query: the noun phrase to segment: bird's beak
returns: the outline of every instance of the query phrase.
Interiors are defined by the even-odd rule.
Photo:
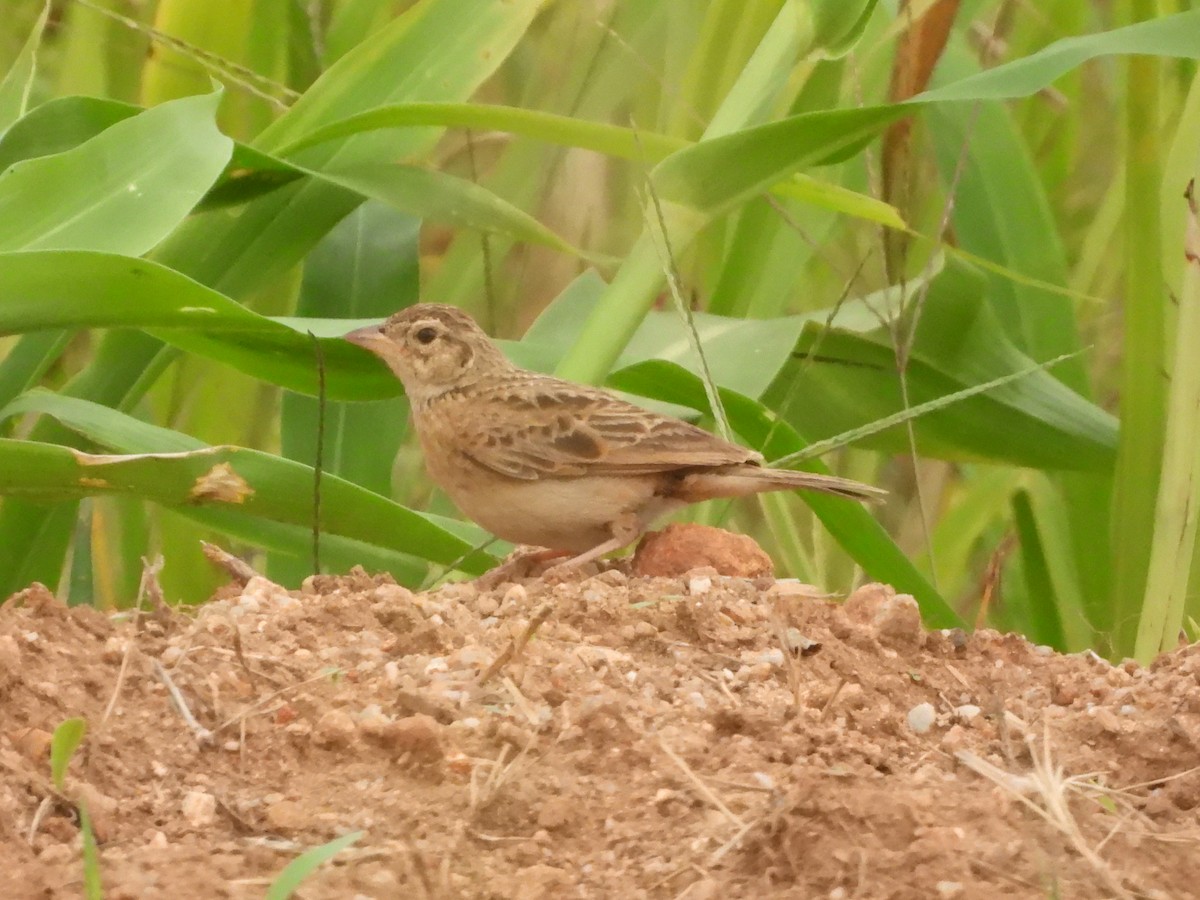
[[[343,339],[351,343],[378,354],[382,346],[389,342],[383,334],[381,325],[373,325],[354,330],[344,335]]]

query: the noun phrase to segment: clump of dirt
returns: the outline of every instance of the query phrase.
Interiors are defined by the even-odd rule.
[[[73,801],[86,798],[100,842],[100,868],[107,898],[259,898],[276,874],[301,851],[355,830],[363,836],[303,884],[305,898],[810,897],[842,898],[1196,896],[1194,868],[1200,834],[1200,646],[1181,648],[1148,668],[1056,653],[998,633],[925,632],[912,600],[874,584],[835,604],[794,582],[729,578],[698,569],[678,578],[631,578],[614,569],[574,583],[531,582],[482,591],[464,583],[417,595],[378,576],[317,577],[295,593],[256,577],[194,612],[119,618],[60,606],[42,589],[26,590],[0,610],[0,897],[80,896],[83,866]],[[52,789],[47,758],[49,732],[72,715],[90,723],[63,796]]]

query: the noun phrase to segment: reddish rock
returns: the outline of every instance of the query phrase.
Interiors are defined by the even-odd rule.
[[[633,570],[636,575],[677,577],[699,567],[711,567],[718,575],[749,578],[773,575],[773,561],[752,538],[710,526],[686,523],[672,523],[662,530],[648,534],[640,542],[633,559]]]

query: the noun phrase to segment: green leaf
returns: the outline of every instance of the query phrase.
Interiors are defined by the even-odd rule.
[[[543,244],[568,254],[595,260],[602,258],[575,248],[535,219],[480,185],[435,170],[412,166],[375,163],[318,172],[317,177],[328,182],[354,191],[365,197],[384,201],[400,210],[428,220],[505,235],[517,240]]]
[[[265,900],[287,900],[315,870],[361,838],[365,832],[357,831],[342,836],[327,843],[306,851],[288,863],[272,883],[265,894]]]
[[[0,136],[0,172],[21,160],[57,154],[72,149],[98,135],[110,127],[143,111],[142,107],[105,98],[78,96],[69,96],[50,99],[29,112]]]
[[[409,129],[421,126],[457,127],[483,131],[500,131],[529,137],[563,146],[588,149],[618,158],[658,160],[687,145],[687,141],[661,134],[535,110],[500,105],[465,103],[410,102],[382,106],[340,119],[316,129],[298,141],[278,148],[276,155],[287,158],[304,149],[339,139],[382,129]]]
[[[329,368],[329,396],[335,399],[378,399],[399,394],[399,385],[385,367],[367,353],[337,338],[356,325],[354,320],[327,322],[266,318],[172,270],[150,261],[83,251],[32,251],[0,255],[0,335],[62,327],[142,328],[180,348],[222,361],[267,381],[310,394],[316,393],[317,377],[308,328],[325,338],[322,345]],[[89,305],[81,307],[76,297],[79,284],[89,285]]]
[[[851,52],[859,41],[877,5],[877,0],[817,0],[812,4],[815,32],[814,43],[820,47],[825,58],[840,58]]]
[[[312,467],[253,450],[231,447],[207,447],[191,437],[153,426],[97,404],[44,391],[29,392],[0,412],[0,417],[33,412],[46,414],[104,447],[122,451],[120,456],[99,456],[36,442],[0,441],[0,495],[46,500],[111,493],[134,495],[176,510],[250,542],[296,553],[304,544],[296,540],[301,532],[269,525],[298,526],[307,533],[312,521]],[[330,474],[322,482],[322,531],[328,539],[342,538],[338,546],[343,557],[357,545],[379,548],[371,554],[408,583],[414,583],[413,550],[418,547],[423,558],[449,565],[472,551],[472,543],[448,532],[441,521],[405,508],[381,496]],[[461,564],[465,571],[482,571],[493,560],[482,554]],[[265,539],[259,539],[255,523],[269,526]]]
[[[84,889],[85,900],[103,900],[103,888],[101,880],[98,848],[86,803],[80,802],[79,806]]]
[[[993,460],[1050,469],[1111,471],[1116,451],[1117,423],[1113,418],[1043,370],[923,417],[914,424],[920,453],[946,459]],[[806,330],[797,349],[803,358],[791,361],[764,401],[814,441],[851,431],[907,408],[900,386],[891,330],[879,322],[896,319],[900,312],[902,291],[893,288],[841,306],[830,330],[813,326]],[[984,279],[968,267],[954,262],[931,283],[907,371],[909,407],[1031,368],[1037,364],[1008,343],[983,298]],[[870,438],[865,445],[895,453],[907,451],[907,434],[902,427]]]
[[[693,323],[707,358],[711,375],[718,385],[752,397],[761,396],[791,357],[809,317],[749,320],[697,312],[693,314]],[[521,344],[554,348],[560,353],[577,340],[585,322],[601,298],[605,284],[593,271],[579,277],[550,304],[527,331]],[[673,362],[698,375],[702,369],[687,325],[675,312],[650,312],[617,361],[618,368],[653,359]]]
[[[1052,84],[1058,77],[1093,59],[1114,55],[1145,55],[1191,59],[1200,59],[1200,9],[1161,17],[1101,33],[1069,37],[1056,41],[1038,52],[920,94],[911,101],[915,105],[952,101],[997,100],[1029,96]]]
[[[71,760],[86,734],[87,724],[83,718],[76,717],[65,720],[56,727],[51,739],[50,750],[51,777],[56,789],[60,792],[64,791],[66,773]]]
[[[167,103],[119,122],[70,151],[15,163],[0,176],[0,250],[93,249],[137,256],[151,249],[177,226],[212,185],[230,158],[233,143],[216,129],[215,114],[220,92]]]
[[[203,510],[234,511],[246,517],[310,527],[312,519],[312,468],[257,451],[230,447],[213,447],[182,454],[151,453],[118,455],[87,454],[64,447],[29,441],[0,440],[0,495],[46,501],[102,494],[131,494],[183,512],[195,506]],[[478,555],[460,562],[471,554],[473,546],[434,524],[429,518],[333,476],[323,479],[322,531],[400,552],[418,547],[427,559],[475,573],[485,570],[492,558]]]

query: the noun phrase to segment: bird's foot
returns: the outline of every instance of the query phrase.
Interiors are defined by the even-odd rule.
[[[569,555],[566,552],[533,547],[518,547],[503,562],[474,580],[473,584],[482,591],[492,590],[503,584],[512,583],[522,579],[532,577],[537,574],[542,566],[550,561]],[[558,567],[553,565],[548,571]]]

